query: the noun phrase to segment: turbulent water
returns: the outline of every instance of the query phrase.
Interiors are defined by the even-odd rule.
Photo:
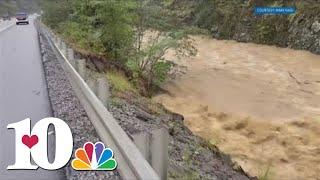
[[[307,179],[318,179],[320,171],[320,56],[308,52],[247,43],[241,43],[233,41],[223,41],[199,36],[194,38],[199,55],[186,59],[176,59],[170,52],[167,56],[180,65],[188,67],[186,73],[180,77],[169,81],[163,87],[168,93],[158,95],[153,98],[171,110],[184,115],[186,124],[194,133],[207,139],[233,158],[246,171],[253,175],[262,176],[266,173],[273,179],[288,179],[292,180]]]

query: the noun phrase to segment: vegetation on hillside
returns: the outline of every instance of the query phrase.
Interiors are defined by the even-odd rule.
[[[27,12],[29,13],[34,12],[38,10],[38,8],[37,4],[35,0],[0,0],[0,16],[4,14],[15,15],[17,11],[22,11]]]
[[[297,19],[302,19],[302,21],[313,21],[320,20],[320,4],[318,0],[227,0],[229,1],[221,0],[201,0],[197,1],[189,0],[174,0],[171,6],[171,9],[178,9],[182,21],[187,24],[191,24],[211,31],[214,37],[221,39],[233,39],[237,35],[243,33],[249,34],[251,39],[246,40],[258,43],[269,44],[275,44],[281,46],[286,46],[287,41],[289,34],[290,25]],[[256,6],[291,6],[296,7],[297,11],[295,14],[287,16],[287,15],[274,16],[264,15],[256,16],[253,12]]]
[[[79,49],[102,56],[106,59],[117,63],[129,72],[129,79],[146,95],[151,95],[155,87],[160,86],[165,80],[172,65],[163,55],[170,49],[175,49],[179,55],[191,55],[195,52],[186,34],[195,32],[198,28],[208,30],[215,38],[226,39],[234,39],[266,44],[275,44],[281,46],[287,46],[289,35],[290,24],[299,18],[310,19],[319,18],[320,10],[320,4],[315,0],[297,0],[293,1],[285,0],[191,0],[77,0],[70,1],[63,0],[40,0],[41,7],[44,11],[43,21]],[[295,6],[298,10],[296,14],[288,16],[254,16],[253,11],[255,6]],[[146,34],[151,30],[156,30],[156,35],[149,37],[148,42],[144,42]]]
[[[151,95],[155,87],[161,85],[165,80],[172,64],[164,56],[169,49],[176,50],[178,55],[191,55],[194,50],[187,36],[187,29],[179,27],[178,19],[171,12],[163,7],[167,1],[133,0],[106,1],[100,0],[82,0],[66,1],[62,0],[54,1],[46,0],[41,2],[42,7],[45,11],[43,18],[44,22],[61,34],[70,42],[78,47],[103,56],[110,61],[115,61],[130,72],[132,81],[136,86],[141,87],[142,93],[146,95]],[[145,42],[145,34],[150,30],[156,30],[156,35],[148,38],[147,42]]]

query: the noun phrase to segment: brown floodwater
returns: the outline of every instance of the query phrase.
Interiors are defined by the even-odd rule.
[[[320,179],[320,56],[304,51],[247,43],[241,43],[233,41],[217,40],[202,36],[193,37],[199,53],[194,57],[183,59],[178,59],[169,52],[166,56],[178,64],[188,68],[185,74],[167,82],[163,87],[168,92],[154,96],[155,100],[161,103],[167,108],[184,116],[186,125],[196,134],[206,139],[217,146],[224,152],[231,155],[232,159],[238,163],[247,172],[252,175],[261,176],[268,171],[270,179],[285,180]]]

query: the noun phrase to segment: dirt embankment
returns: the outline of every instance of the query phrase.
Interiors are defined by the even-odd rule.
[[[288,179],[318,179],[320,169],[318,165],[320,161],[320,62],[320,56],[302,51],[251,44],[238,43],[234,41],[223,41],[215,40],[205,37],[194,37],[199,52],[197,56],[189,59],[179,60],[168,54],[178,64],[188,69],[184,75],[166,83],[163,87],[168,93],[159,95],[154,98],[168,109],[181,114],[185,116],[185,124],[196,134],[205,138],[229,154],[248,172],[252,175],[260,176],[268,172],[271,178],[283,180]]]
[[[169,156],[168,179],[206,179],[221,180],[232,179],[241,180],[256,179],[256,177],[252,177],[245,173],[240,166],[232,161],[229,155],[224,154],[214,145],[208,142],[203,138],[196,135],[187,128],[184,123],[184,118],[180,115],[167,110],[160,104],[138,94],[134,89],[123,91],[116,88],[116,84],[123,84],[123,79],[112,80],[109,75],[115,73],[114,75],[117,76],[125,74],[115,66],[105,63],[93,56],[88,56],[86,63],[88,76],[87,77],[87,83],[93,87],[98,77],[107,77],[111,87],[109,92],[105,92],[110,96],[107,103],[108,109],[130,138],[135,134],[144,133],[151,133],[154,129],[165,128],[169,131]],[[77,57],[83,58],[83,54],[76,52]],[[98,70],[105,69],[109,66],[107,73]]]

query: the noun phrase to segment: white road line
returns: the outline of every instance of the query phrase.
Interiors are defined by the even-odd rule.
[[[0,33],[1,32],[9,28],[15,24],[13,23],[9,24],[9,25],[5,27],[0,29]]]

